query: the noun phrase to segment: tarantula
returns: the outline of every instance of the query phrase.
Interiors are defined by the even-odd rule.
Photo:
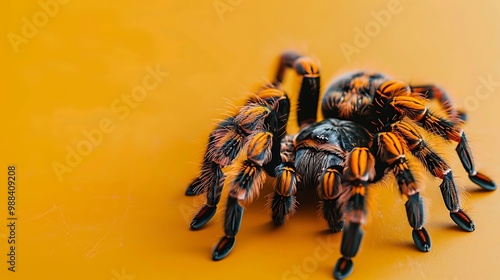
[[[456,151],[471,180],[485,190],[496,190],[496,185],[490,178],[476,171],[465,133],[461,128],[465,115],[454,107],[447,93],[439,87],[432,85],[415,86],[391,78],[387,75],[362,71],[349,73],[334,80],[327,88],[322,99],[321,108],[324,119],[317,123],[317,108],[320,95],[320,72],[318,66],[312,59],[293,52],[281,54],[279,66],[273,83],[264,87],[254,95],[240,108],[238,113],[220,122],[210,135],[200,174],[187,188],[186,195],[206,194],[207,202],[192,219],[191,228],[198,229],[207,223],[215,214],[227,175],[230,188],[225,211],[224,235],[213,250],[212,260],[220,260],[229,254],[235,243],[235,237],[240,228],[244,207],[258,196],[267,175],[275,177],[274,194],[269,198],[273,224],[280,226],[295,212],[297,206],[295,194],[299,188],[316,188],[323,216],[333,232],[343,231],[340,257],[335,265],[333,275],[337,279],[343,279],[351,274],[353,267],[352,259],[358,251],[363,235],[362,225],[366,214],[365,200],[370,184],[380,181],[389,173],[393,173],[401,192],[407,199],[405,205],[408,222],[413,229],[412,238],[418,250],[428,252],[431,247],[431,240],[424,226],[424,208],[413,164],[421,163],[430,174],[443,180],[440,187],[445,206],[450,212],[451,219],[462,229],[470,232],[474,230],[474,223],[461,207],[460,196],[450,166],[431,146],[423,137],[427,134],[436,135],[448,141],[457,143]],[[290,108],[290,101],[286,93],[280,88],[285,72],[290,67],[302,78],[298,101],[297,119],[300,130],[297,135],[286,135],[286,129]],[[442,110],[441,115],[426,107],[430,101],[437,101]],[[225,173],[222,169],[230,165],[230,171]]]

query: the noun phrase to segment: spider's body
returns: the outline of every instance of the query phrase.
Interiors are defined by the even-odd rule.
[[[345,74],[333,81],[327,88],[323,97],[321,107],[324,118],[335,118],[352,120],[365,125],[369,124],[368,119],[372,117],[373,105],[373,100],[376,95],[376,91],[380,85],[389,78],[379,73],[368,73],[360,71]]]
[[[345,155],[357,147],[369,147],[372,141],[372,137],[368,131],[362,126],[352,121],[329,118],[317,123],[312,124],[299,132],[295,138],[295,164],[297,171],[301,178],[298,186],[318,186],[318,174],[322,173],[326,167],[333,165],[341,166],[345,159]]]
[[[453,106],[447,94],[441,89],[433,85],[413,86],[378,73],[355,72],[339,77],[328,86],[321,103],[322,113],[325,119],[318,122],[316,114],[319,97],[320,74],[317,65],[310,59],[295,53],[284,53],[281,58],[275,81],[252,96],[236,115],[220,122],[210,136],[200,175],[188,187],[186,194],[191,195],[206,192],[207,202],[194,217],[190,228],[198,229],[207,223],[215,213],[227,175],[221,170],[227,166],[231,167],[227,177],[230,187],[225,213],[224,235],[215,248],[212,256],[215,261],[224,258],[233,248],[236,235],[239,231],[245,205],[258,196],[267,175],[275,177],[274,194],[270,200],[273,224],[282,225],[294,212],[297,205],[295,195],[298,188],[316,188],[323,215],[333,233],[343,231],[341,257],[334,268],[334,278],[343,279],[351,273],[353,266],[352,259],[358,251],[363,234],[362,228],[365,218],[365,199],[369,190],[368,186],[382,179],[389,173],[393,173],[400,191],[407,199],[405,206],[415,245],[421,251],[428,252],[431,247],[430,237],[424,226],[424,209],[413,164],[421,163],[429,173],[442,180],[440,187],[443,199],[453,221],[465,231],[474,231],[474,224],[461,207],[459,191],[455,183],[451,169],[444,159],[431,148],[422,135],[424,131],[458,143],[456,149],[463,166],[469,174],[469,178],[484,189],[493,190],[497,187],[492,180],[475,170],[470,149],[461,126],[463,117]],[[285,135],[290,106],[289,98],[280,88],[286,68],[292,68],[302,77],[297,116],[300,132],[295,135]],[[428,100],[436,100],[444,112],[439,116],[427,107]]]

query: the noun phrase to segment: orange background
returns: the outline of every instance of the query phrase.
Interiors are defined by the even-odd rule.
[[[271,180],[265,185],[260,198],[247,208],[235,248],[227,258],[219,262],[211,262],[211,249],[222,233],[222,210],[202,231],[189,231],[189,221],[205,199],[183,196],[185,188],[196,175],[209,132],[232,104],[242,104],[246,94],[271,77],[276,57],[284,50],[293,49],[317,58],[321,63],[323,86],[336,75],[352,69],[373,69],[413,83],[438,83],[452,93],[454,100],[470,112],[466,130],[473,147],[478,167],[498,181],[500,177],[500,159],[497,151],[500,68],[500,4],[495,1],[432,1],[428,0],[334,1],[250,1],[240,0],[170,1],[63,1],[44,7],[34,0],[8,1],[0,13],[2,38],[0,42],[2,67],[0,175],[5,183],[0,189],[0,279],[233,279],[331,279],[333,266],[339,255],[340,234],[328,235],[326,223],[317,216],[314,193],[300,194],[299,212],[281,228],[273,231],[264,206],[267,194],[272,191]],[[350,279],[496,279],[500,273],[499,192],[482,192],[468,180],[451,146],[446,151],[459,184],[470,192],[463,203],[477,224],[474,233],[461,232],[452,222],[441,198],[438,181],[427,176],[424,194],[428,216],[426,226],[434,243],[430,253],[421,253],[414,248],[402,200],[395,186],[375,188],[370,191],[370,213],[365,236]],[[17,166],[17,273],[7,272],[7,165]],[[291,74],[285,88],[293,95],[297,88]],[[355,35],[369,27],[371,33],[362,43]],[[356,53],[344,55],[340,44],[356,47]],[[141,86],[148,87],[136,101],[127,101],[133,93],[138,94]],[[481,87],[481,78],[494,81],[489,88]],[[151,69],[161,72],[155,81],[149,78]],[[320,245],[329,240],[335,244],[329,251]],[[391,16],[379,24],[375,17],[382,14]],[[303,275],[292,275],[295,265],[303,271]],[[71,154],[78,149],[83,152],[79,158]],[[66,165],[64,171],[54,168]]]

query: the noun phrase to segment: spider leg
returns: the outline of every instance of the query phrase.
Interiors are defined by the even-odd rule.
[[[496,190],[496,184],[487,176],[476,171],[473,160],[471,151],[464,131],[457,128],[454,122],[444,118],[435,115],[424,105],[422,99],[410,95],[402,96],[404,95],[394,97],[391,104],[397,112],[404,116],[407,116],[431,132],[447,140],[451,140],[458,143],[456,150],[459,157],[465,170],[468,172],[470,180],[481,187],[486,190]]]
[[[322,213],[330,228],[334,232],[340,232],[344,227],[343,207],[344,207],[341,197],[342,192],[346,189],[342,187],[342,167],[333,165],[324,170],[320,177],[320,183],[318,187],[318,195],[321,201],[321,207]]]
[[[401,193],[407,197],[407,201],[405,204],[409,225],[413,228],[412,236],[415,244],[418,249],[423,252],[428,252],[431,247],[431,243],[430,238],[426,230],[423,226],[424,220],[423,202],[420,196],[420,191],[413,174],[410,168],[408,160],[405,156],[405,149],[398,137],[393,132],[382,132],[375,135],[376,141],[373,148],[377,150],[377,154],[381,161],[386,163],[389,169],[394,173]]]
[[[262,88],[256,95],[249,99],[248,103],[262,104],[262,105],[272,109],[275,118],[271,118],[267,125],[277,137],[273,137],[272,154],[270,161],[264,164],[264,169],[269,176],[276,177],[276,167],[281,164],[281,152],[280,148],[281,144],[281,140],[286,134],[286,125],[287,125],[290,108],[290,101],[286,93],[281,89],[279,85],[269,84]],[[255,130],[249,131],[254,132]]]
[[[186,191],[186,194],[206,193],[207,201],[197,213],[192,220],[190,225],[191,229],[198,229],[205,225],[215,215],[218,204],[220,200],[225,178],[222,168],[232,161],[237,155],[243,144],[244,136],[238,128],[238,125],[234,122],[234,118],[229,118],[219,124],[217,128],[210,134],[209,141],[200,173],[200,176],[191,183]]]
[[[213,182],[209,185],[207,185],[206,192],[207,201],[197,213],[193,218],[189,228],[196,230],[202,227],[212,219],[216,212],[218,204],[220,200],[225,178],[225,176],[221,169],[220,165],[212,162],[208,168],[203,170],[207,172],[211,172],[209,180]]]
[[[190,229],[198,229],[205,225],[215,215],[226,177],[222,170],[225,166],[231,165],[252,133],[268,129],[279,137],[273,137],[273,146],[270,159],[264,163],[264,169],[270,176],[275,176],[275,168],[280,162],[279,156],[280,152],[279,145],[281,137],[285,134],[290,105],[286,93],[277,86],[272,85],[263,88],[248,100],[245,106],[241,107],[237,115],[229,118],[219,123],[215,130],[211,131],[200,174],[188,187],[186,191],[187,196],[206,192],[207,203],[200,209],[191,222]]]
[[[487,176],[481,173],[477,172],[474,166],[473,158],[472,157],[472,153],[465,135],[465,132],[462,131],[460,135],[456,149],[457,152],[464,168],[469,174],[469,179],[484,189],[491,191],[496,189],[496,184]]]
[[[270,198],[269,203],[272,214],[272,220],[275,225],[279,226],[283,224],[287,218],[291,216],[295,211],[297,204],[295,196],[297,189],[297,180],[296,169],[294,165],[295,154],[293,140],[293,136],[285,136],[281,143],[281,159],[282,163],[276,168],[276,179],[274,187],[274,194],[272,198]]]
[[[407,122],[401,121],[392,125],[393,131],[399,135],[407,144],[409,149],[423,164],[426,169],[434,176],[443,180],[440,186],[443,199],[453,221],[465,231],[474,231],[474,224],[465,212],[461,208],[459,191],[455,183],[451,169],[444,159],[436,153],[413,126]]]
[[[217,148],[215,148],[215,135],[226,128],[230,129],[234,126],[232,124],[235,118],[229,118],[219,123],[215,130],[210,133],[209,139],[202,163],[202,166],[200,171],[199,176],[194,179],[187,188],[184,195],[191,196],[198,195],[207,192],[207,189],[212,188],[211,186],[218,185],[219,177],[217,177],[218,172],[218,168],[214,166],[213,157],[213,152],[210,152]]]
[[[246,158],[236,162],[233,167],[234,171],[232,175],[231,184],[226,206],[224,228],[225,237],[223,236],[213,250],[212,260],[220,260],[229,254],[233,247],[235,242],[235,236],[239,231],[245,206],[258,196],[259,192],[263,185],[266,176],[263,169],[263,164],[269,161],[272,155],[271,150],[273,134],[269,132],[259,132],[250,136],[250,140],[246,149]]]
[[[363,235],[363,231],[361,227],[365,220],[365,214],[366,210],[365,203],[365,198],[369,181],[373,180],[375,173],[374,165],[375,161],[373,156],[367,148],[359,147],[353,149],[347,156],[343,175],[346,185],[351,192],[346,192],[346,197],[341,197],[341,199],[346,200],[346,216],[347,224],[343,232],[341,247],[342,258],[339,258],[334,268],[334,275],[335,279],[343,279],[351,274],[353,267],[353,263],[352,259],[357,253],[360,246]]]
[[[435,85],[410,85],[411,91],[415,93],[419,93],[423,98],[431,100],[436,100],[440,104],[442,108],[447,114],[451,118],[458,118],[463,121],[466,121],[467,117],[466,112],[461,110],[457,110],[454,106],[450,96],[445,90]]]
[[[298,75],[302,76],[301,88],[299,93],[297,118],[299,127],[301,128],[315,122],[317,118],[317,109],[320,92],[320,73],[318,65],[310,58],[294,52],[286,52],[281,55],[277,72],[273,84],[278,85],[283,82],[285,71],[289,68],[293,68]]]
[[[193,180],[187,188],[185,192],[186,197],[187,196],[192,196],[199,195],[205,192],[206,190],[203,186],[203,181],[200,176],[204,173],[200,170],[200,175]],[[208,147],[207,148],[207,152],[206,150],[205,155],[202,164],[201,170],[211,169],[210,168],[212,162],[209,156],[207,155]],[[209,143],[213,140],[209,139]]]

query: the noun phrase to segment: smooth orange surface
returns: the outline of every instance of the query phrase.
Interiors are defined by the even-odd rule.
[[[271,179],[265,186],[259,198],[247,208],[235,248],[227,258],[219,262],[211,262],[211,249],[222,233],[222,208],[204,230],[189,231],[190,220],[205,198],[184,197],[184,189],[197,174],[208,135],[215,122],[236,104],[242,104],[246,95],[272,76],[277,56],[284,50],[293,49],[312,56],[320,62],[324,86],[334,76],[353,69],[373,69],[413,83],[438,83],[451,92],[455,101],[469,112],[466,129],[480,170],[500,181],[498,107],[500,100],[500,4],[494,1],[426,1],[422,0],[340,1],[252,1],[238,0],[174,1],[123,1],[29,0],[6,2],[1,12],[1,113],[0,177],[4,183],[0,190],[0,279],[296,279],[332,279],[332,269],[339,255],[340,234],[328,235],[326,223],[317,215],[317,202],[313,191],[299,194],[300,204],[297,214],[280,229],[273,229],[265,209],[266,195],[272,191]],[[474,233],[461,232],[452,222],[441,198],[438,180],[423,179],[427,218],[426,226],[433,241],[431,253],[420,253],[414,247],[403,204],[395,185],[369,189],[370,212],[361,249],[354,260],[355,266],[351,279],[497,279],[500,273],[499,192],[483,192],[469,181],[451,145],[442,149],[449,159],[459,184],[469,192],[462,201],[478,227]],[[7,168],[10,164],[17,167],[16,212],[16,273],[8,271]],[[288,75],[286,89],[293,95],[298,90],[293,75]]]

